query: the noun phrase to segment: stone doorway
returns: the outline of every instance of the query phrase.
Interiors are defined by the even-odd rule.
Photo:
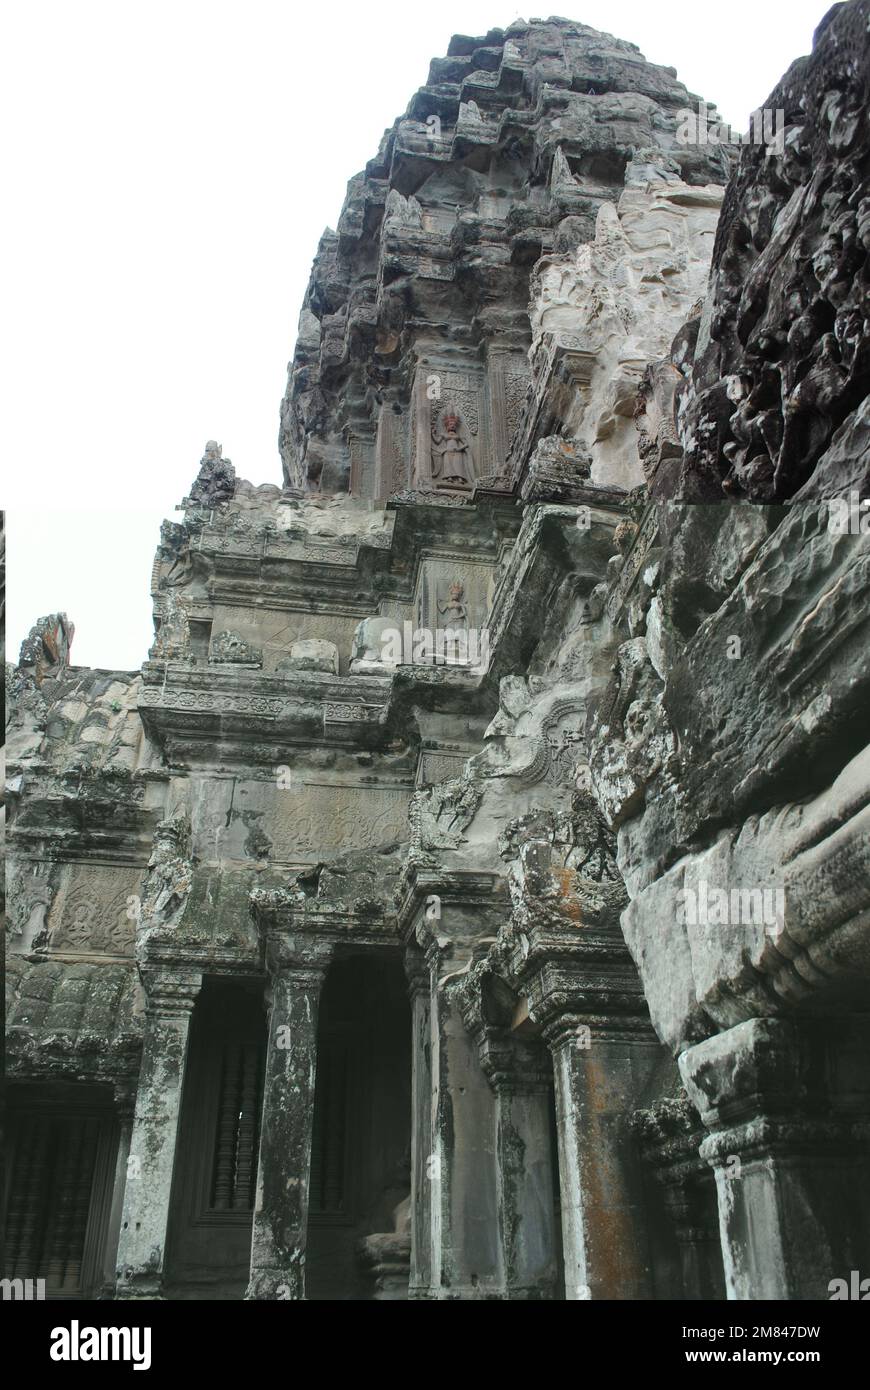
[[[348,1300],[407,1296],[408,1235],[395,1226],[406,1226],[407,1199],[410,1193],[411,1021],[404,974],[399,950],[336,958],[327,975],[320,1003],[306,1267],[306,1298],[316,1300]]]
[[[105,1261],[118,1131],[109,1087],[57,1083],[11,1085],[8,1096],[7,1181],[4,1210],[5,1247],[2,1277],[40,1284],[40,1291],[27,1296],[54,1299],[92,1299],[99,1295],[105,1275]]]
[[[173,1181],[167,1261],[167,1296],[173,1298],[242,1299],[248,1281],[266,1042],[266,1026],[262,983],[206,978],[193,1015],[188,1060],[183,1091],[179,1144]]]

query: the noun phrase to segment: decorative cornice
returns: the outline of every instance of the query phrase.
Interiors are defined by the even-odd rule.
[[[491,871],[475,871],[417,864],[411,860],[404,871],[397,897],[397,929],[406,942],[413,940],[421,907],[425,909],[427,898],[437,896],[441,904],[499,910],[507,901],[507,884],[503,876]],[[429,933],[434,936],[440,933]]]

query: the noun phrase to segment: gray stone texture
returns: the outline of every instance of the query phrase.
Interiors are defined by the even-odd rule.
[[[63,613],[41,618],[8,670],[9,1052],[12,1099],[36,1085],[54,1105],[100,1088],[118,1123],[100,1219],[90,1226],[117,1298],[532,1300],[827,1299],[831,1280],[870,1273],[868,1033],[870,958],[870,805],[867,460],[867,0],[835,8],[768,102],[786,111],[783,152],[680,142],[680,112],[699,101],[630,44],[564,19],[521,21],[480,38],[456,36],[349,190],[336,228],[322,235],[302,309],[280,420],[283,485],[250,485],[210,440],[178,521],[163,524],[152,573],[155,643],[136,674],[71,666],[72,625]]]

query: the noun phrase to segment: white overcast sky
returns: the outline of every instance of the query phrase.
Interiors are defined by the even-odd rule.
[[[190,487],[207,438],[220,440],[240,475],[254,482],[279,482],[278,409],[312,258],[322,229],[336,224],[348,179],[361,170],[455,32],[480,35],[524,15],[510,0],[374,0],[302,4],[279,0],[6,0],[0,40],[0,116],[3,134],[2,438],[0,442],[8,533],[8,655],[14,659],[30,625],[43,613],[64,609],[76,625],[74,663],[131,670],[144,660],[151,638],[149,574],[160,525]],[[729,0],[724,4],[656,0],[563,0],[574,18],[637,43],[649,60],[676,67],[680,78],[742,130],[793,59],[810,50],[812,31],[828,7],[824,0]]]

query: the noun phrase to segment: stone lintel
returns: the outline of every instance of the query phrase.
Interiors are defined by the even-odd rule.
[[[311,908],[300,904],[289,891],[278,890],[255,890],[250,896],[252,913],[261,942],[268,952],[275,942],[278,950],[291,953],[297,948],[303,952],[316,943],[323,942],[331,950],[342,944],[376,948],[398,943],[395,919],[391,913],[371,913]]]

